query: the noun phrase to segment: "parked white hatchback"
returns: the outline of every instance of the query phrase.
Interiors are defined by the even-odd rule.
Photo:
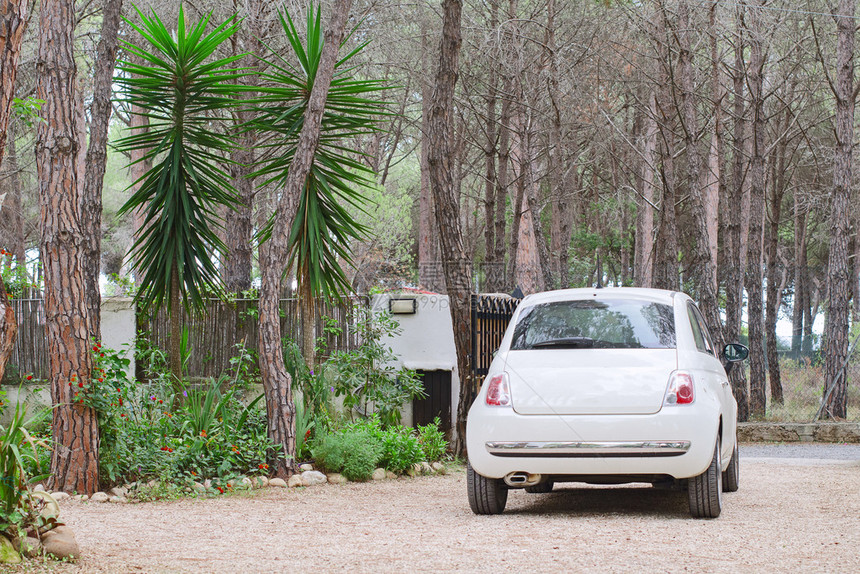
[[[469,503],[475,514],[498,514],[504,510],[509,488],[523,488],[531,492],[549,492],[558,482],[583,482],[599,484],[638,482],[687,487],[692,516],[716,518],[721,512],[722,492],[738,489],[737,407],[721,357],[729,366],[748,357],[747,347],[730,343],[718,355],[699,310],[689,296],[679,292],[632,288],[558,290],[526,296],[516,310],[478,395],[469,412],[467,427]]]

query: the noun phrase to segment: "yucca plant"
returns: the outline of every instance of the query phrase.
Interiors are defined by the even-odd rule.
[[[351,243],[365,235],[367,229],[355,220],[349,209],[361,209],[365,200],[361,192],[375,183],[375,173],[359,161],[361,155],[344,145],[345,140],[375,132],[378,119],[384,114],[386,103],[375,95],[385,88],[383,82],[356,78],[354,60],[367,43],[362,43],[339,61],[327,96],[319,143],[310,173],[305,183],[290,236],[289,266],[296,267],[305,319],[311,315],[313,300],[317,296],[338,297],[352,290],[342,264],[352,265]],[[294,155],[323,48],[323,30],[319,8],[309,7],[307,13],[305,44],[289,14],[280,14],[280,22],[291,49],[287,57],[270,48],[266,63],[269,71],[262,78],[262,94],[257,103],[254,127],[262,134],[263,150],[256,174],[267,183],[285,181]],[[302,345],[306,361],[313,350],[312,346]],[[260,235],[264,241],[272,229],[268,226]],[[309,325],[303,325],[304,333],[309,334]]]
[[[223,166],[229,151],[236,145],[226,129],[219,129],[219,124],[229,118],[229,111],[238,105],[235,96],[244,89],[235,82],[244,73],[233,66],[243,55],[218,58],[215,51],[236,32],[237,24],[233,17],[209,30],[210,15],[187,27],[181,6],[176,31],[169,30],[154,12],[148,17],[136,8],[140,23],[127,22],[142,38],[141,45],[124,42],[131,59],[120,62],[117,84],[121,87],[120,100],[127,105],[139,107],[149,119],[149,129],[122,138],[115,146],[121,151],[142,150],[141,162],[151,162],[152,166],[135,184],[139,187],[121,209],[120,215],[139,209],[143,214],[143,225],[132,249],[135,272],[141,275],[141,287],[137,296],[143,308],[157,310],[166,302],[171,318],[171,370],[177,381],[181,375],[181,327],[179,319],[182,303],[188,309],[202,309],[205,296],[223,292],[215,258],[226,249],[216,232],[222,226],[215,212],[219,206],[235,206],[235,191]]]
[[[32,480],[43,480],[47,475],[28,478],[25,468],[24,459],[28,454],[27,448],[32,449],[32,455],[38,464],[38,456],[34,439],[27,430],[25,421],[26,411],[19,402],[16,406],[15,413],[7,426],[0,425],[0,531],[16,536],[37,520],[37,513],[34,508],[34,503],[27,486]]]

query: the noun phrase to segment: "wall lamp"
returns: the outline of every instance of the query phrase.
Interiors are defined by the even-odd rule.
[[[392,314],[415,314],[417,311],[417,300],[414,298],[389,298],[389,312]]]

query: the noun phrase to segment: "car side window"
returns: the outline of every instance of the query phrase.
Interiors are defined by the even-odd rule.
[[[713,344],[702,316],[698,309],[690,302],[687,308],[696,346],[699,351],[715,356]]]

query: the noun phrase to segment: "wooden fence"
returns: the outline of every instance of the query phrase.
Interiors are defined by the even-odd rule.
[[[183,316],[183,326],[188,328],[191,349],[186,373],[191,377],[215,377],[231,369],[230,359],[237,355],[236,345],[244,344],[245,349],[256,351],[258,344],[258,299],[240,299],[230,302],[208,300],[206,313],[201,316]],[[354,324],[355,317],[354,308],[359,305],[367,306],[367,297],[356,297],[339,304],[317,301],[315,330],[316,336],[325,338],[325,353],[319,358],[325,358],[330,352],[355,349],[359,343]],[[300,307],[297,298],[281,299],[281,329],[283,338],[299,343],[301,339]],[[161,349],[168,349],[170,326],[166,310],[162,310],[149,319],[150,323],[146,329],[149,341]],[[334,334],[325,332],[325,318],[329,318],[341,333]],[[143,328],[142,320],[147,318],[138,315],[138,325]]]
[[[258,342],[257,299],[240,299],[229,303],[214,299],[208,301],[206,313],[198,316],[183,316],[183,326],[188,328],[190,351],[187,373],[191,378],[215,377],[230,369],[230,359],[237,354],[236,345],[243,343],[246,349],[256,351]],[[12,299],[12,303],[19,327],[16,343],[10,358],[7,380],[32,374],[35,379],[46,379],[48,375],[48,358],[45,325],[44,302],[40,299]],[[368,297],[354,297],[338,305],[320,301],[316,305],[316,335],[325,339],[326,355],[338,350],[355,349],[359,343],[355,327],[355,306],[368,306]],[[137,315],[138,327],[146,329],[148,341],[162,349],[168,349],[169,323],[164,310],[148,318]],[[281,299],[281,326],[283,337],[298,342],[302,339],[298,299]],[[325,332],[325,318],[329,318],[340,333]]]
[[[31,375],[36,379],[46,379],[48,374],[48,357],[45,321],[45,311],[42,299],[29,299],[13,298],[9,301],[13,308],[18,324],[17,338],[7,365],[5,380],[16,382],[20,378]]]

